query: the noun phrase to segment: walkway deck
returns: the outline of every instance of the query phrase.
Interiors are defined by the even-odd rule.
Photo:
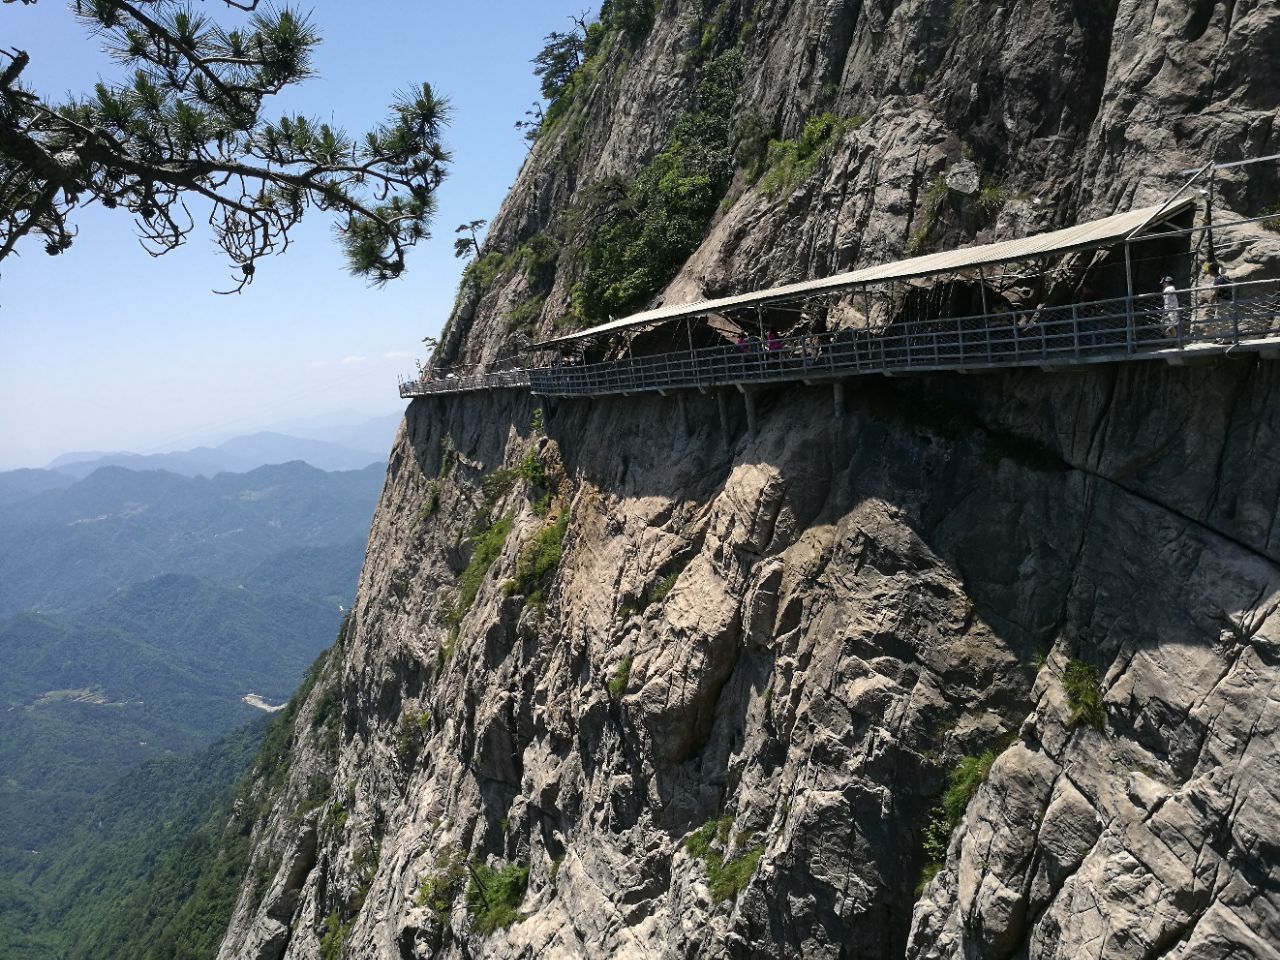
[[[593,363],[560,365],[481,373],[459,372],[400,383],[400,395],[406,398],[477,390],[526,389],[537,395],[583,397],[801,381],[805,383],[871,374],[896,375],[949,371],[976,372],[1019,367],[1058,369],[1098,363],[1162,360],[1177,364],[1215,356],[1255,353],[1280,358],[1280,292],[1273,283],[1235,285],[1233,300],[1211,305],[1196,303],[1197,291],[1182,292],[1178,311],[1166,310],[1161,294],[1048,308],[1024,315],[1010,312],[897,324],[878,331],[847,331],[782,338],[771,351],[758,342],[742,347],[734,344]]]

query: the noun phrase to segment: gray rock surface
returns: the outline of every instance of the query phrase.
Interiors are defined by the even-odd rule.
[[[1249,359],[1180,368],[1141,364],[1076,372],[849,381],[844,417],[833,416],[830,388],[794,386],[759,393],[760,429],[749,434],[740,398],[730,395],[727,435],[712,395],[547,402],[538,432],[533,399],[513,391],[415,400],[392,454],[350,626],[300,712],[287,773],[255,827],[253,861],[220,957],[353,957],[1272,958],[1280,941],[1280,657],[1280,363]],[[1273,4],[1118,0],[1114,3],[767,0],[721,4],[721,21],[691,2],[667,2],[643,44],[605,59],[578,125],[543,138],[493,223],[488,248],[502,251],[558,223],[593,181],[636,173],[687,107],[709,21],[713,49],[742,37],[745,70],[736,119],[754,110],[790,137],[818,110],[861,116],[790,196],[766,197],[740,173],[706,239],[663,295],[667,301],[811,276],[901,255],[919,225],[926,190],[941,175],[950,199],[930,235],[935,246],[1023,232],[1158,199],[1209,151],[1275,153],[1280,8]],[[461,296],[441,359],[491,360],[513,347],[503,318],[533,282],[517,269]],[[482,935],[462,891],[467,861],[529,867],[518,923]],[[926,845],[951,773],[988,750],[994,758],[925,884]],[[562,555],[533,598],[519,595],[534,543],[567,514]],[[1095,669],[1104,723],[1081,722],[1063,680],[1082,663]],[[551,331],[577,275],[563,250],[535,333]],[[1280,243],[1259,228],[1259,241],[1232,261],[1232,272],[1275,270]],[[969,207],[970,168],[1005,200],[988,221]],[[1222,200],[1243,208],[1275,185],[1241,172]],[[467,567],[490,546],[495,558],[481,578]],[[479,583],[472,605],[456,607],[465,580]]]

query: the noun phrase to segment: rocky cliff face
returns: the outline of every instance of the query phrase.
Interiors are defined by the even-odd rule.
[[[793,386],[761,394],[755,434],[737,402],[697,394],[546,403],[513,391],[415,401],[393,450],[350,625],[305,696],[287,763],[263,782],[251,868],[220,954],[223,958],[450,957],[1274,957],[1280,937],[1280,528],[1280,365],[1252,358],[1196,367],[1133,365],[1077,373],[850,380],[840,411],[829,388]],[[737,56],[730,148],[742,156],[749,116],[785,139],[825,110],[844,122],[781,191],[739,162],[702,240],[661,296],[673,302],[900,256],[909,246],[1000,236],[1157,199],[1208,151],[1274,153],[1280,10],[1263,3],[760,2],[666,3],[646,30],[610,33],[563,117],[548,127],[493,225],[487,270],[466,283],[441,353],[456,360],[494,359],[574,312],[592,235],[617,216],[602,186],[642,174],[697,104],[707,63]],[[1274,200],[1275,177],[1248,167],[1221,184],[1221,203],[1245,215]],[[1260,232],[1258,243],[1219,251],[1237,275],[1269,270],[1280,245]],[[538,236],[554,240],[554,263],[534,256]],[[974,177],[997,193],[965,194]]]

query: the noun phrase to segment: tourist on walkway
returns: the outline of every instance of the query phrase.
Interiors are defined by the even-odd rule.
[[[1166,335],[1172,338],[1180,338],[1182,332],[1179,323],[1180,312],[1177,291],[1172,276],[1167,276],[1162,279],[1163,308],[1165,317],[1165,329]]]
[[[1210,262],[1206,268],[1211,279],[1208,300],[1210,305],[1209,314],[1213,319],[1218,320],[1226,319],[1228,312],[1226,306],[1232,299],[1232,289],[1230,285],[1230,281],[1216,262]]]
[[[771,359],[775,361],[771,366],[776,366],[780,371],[781,367],[781,357],[779,353],[781,349],[781,343],[775,330],[770,328],[767,333],[766,345],[768,353],[771,355]]]

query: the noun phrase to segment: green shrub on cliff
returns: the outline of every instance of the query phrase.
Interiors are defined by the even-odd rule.
[[[677,122],[667,147],[647,164],[586,246],[583,254],[587,269],[576,291],[584,320],[596,321],[624,313],[643,303],[668,282],[703,239],[732,175],[734,162],[730,148],[729,114],[737,94],[741,70],[741,55],[733,51],[710,62],[695,91],[695,108]]]
[[[1002,747],[993,747],[976,756],[961,757],[948,777],[948,785],[925,827],[924,852],[928,860],[919,884],[918,891],[939,871],[945,861],[951,835],[962,819],[969,803],[987,776]]]
[[[472,930],[482,935],[507,927],[523,919],[516,909],[523,898],[527,885],[529,870],[528,865],[510,864],[497,870],[482,863],[476,863],[472,869],[472,877],[466,892],[466,902]]]
[[[553,523],[545,527],[522,549],[517,562],[515,578],[504,584],[504,593],[524,595],[529,604],[541,603],[541,588],[546,579],[558,568],[562,555],[562,547],[569,520],[569,515],[566,511]]]
[[[673,572],[663,579],[655,588],[649,598],[649,601],[654,603],[659,602],[665,598],[675,586],[681,571],[678,570]]]
[[[710,820],[683,841],[685,849],[703,861],[708,877],[708,886],[714,902],[718,903],[736,896],[746,886],[754,872],[763,853],[763,846],[755,846],[747,849],[733,858],[725,859],[734,818],[730,815]]]
[[[828,111],[807,119],[799,138],[769,142],[763,164],[765,171],[760,181],[760,190],[771,198],[789,194],[810,177],[818,164],[846,132],[857,128],[865,122],[865,117],[840,118]]]
[[[912,232],[905,251],[910,258],[927,253],[934,230],[941,216],[943,206],[947,198],[948,188],[944,175],[939,174],[930,184],[924,193],[919,218],[919,226]]]
[[[507,516],[492,523],[475,537],[471,559],[459,579],[459,594],[449,618],[450,623],[458,623],[471,608],[489,569],[501,553],[512,526],[513,517]]]
[[[628,657],[622,660],[607,683],[607,687],[611,695],[618,698],[625,693],[628,686],[630,673],[633,662],[633,657]]]
[[[439,851],[435,855],[432,869],[419,883],[415,905],[429,909],[435,928],[432,932],[433,946],[438,949],[440,933],[447,924],[456,899],[463,889],[466,871],[463,851],[456,848]]]
[[[1070,723],[1074,726],[1084,723],[1099,730],[1104,728],[1106,720],[1098,674],[1095,668],[1079,660],[1072,659],[1066,665],[1063,677],[1063,687],[1071,708]]]
[[[336,909],[325,918],[325,931],[319,942],[319,953],[322,960],[341,960],[343,949],[347,938],[354,923],[354,918],[344,923],[340,919]]]

